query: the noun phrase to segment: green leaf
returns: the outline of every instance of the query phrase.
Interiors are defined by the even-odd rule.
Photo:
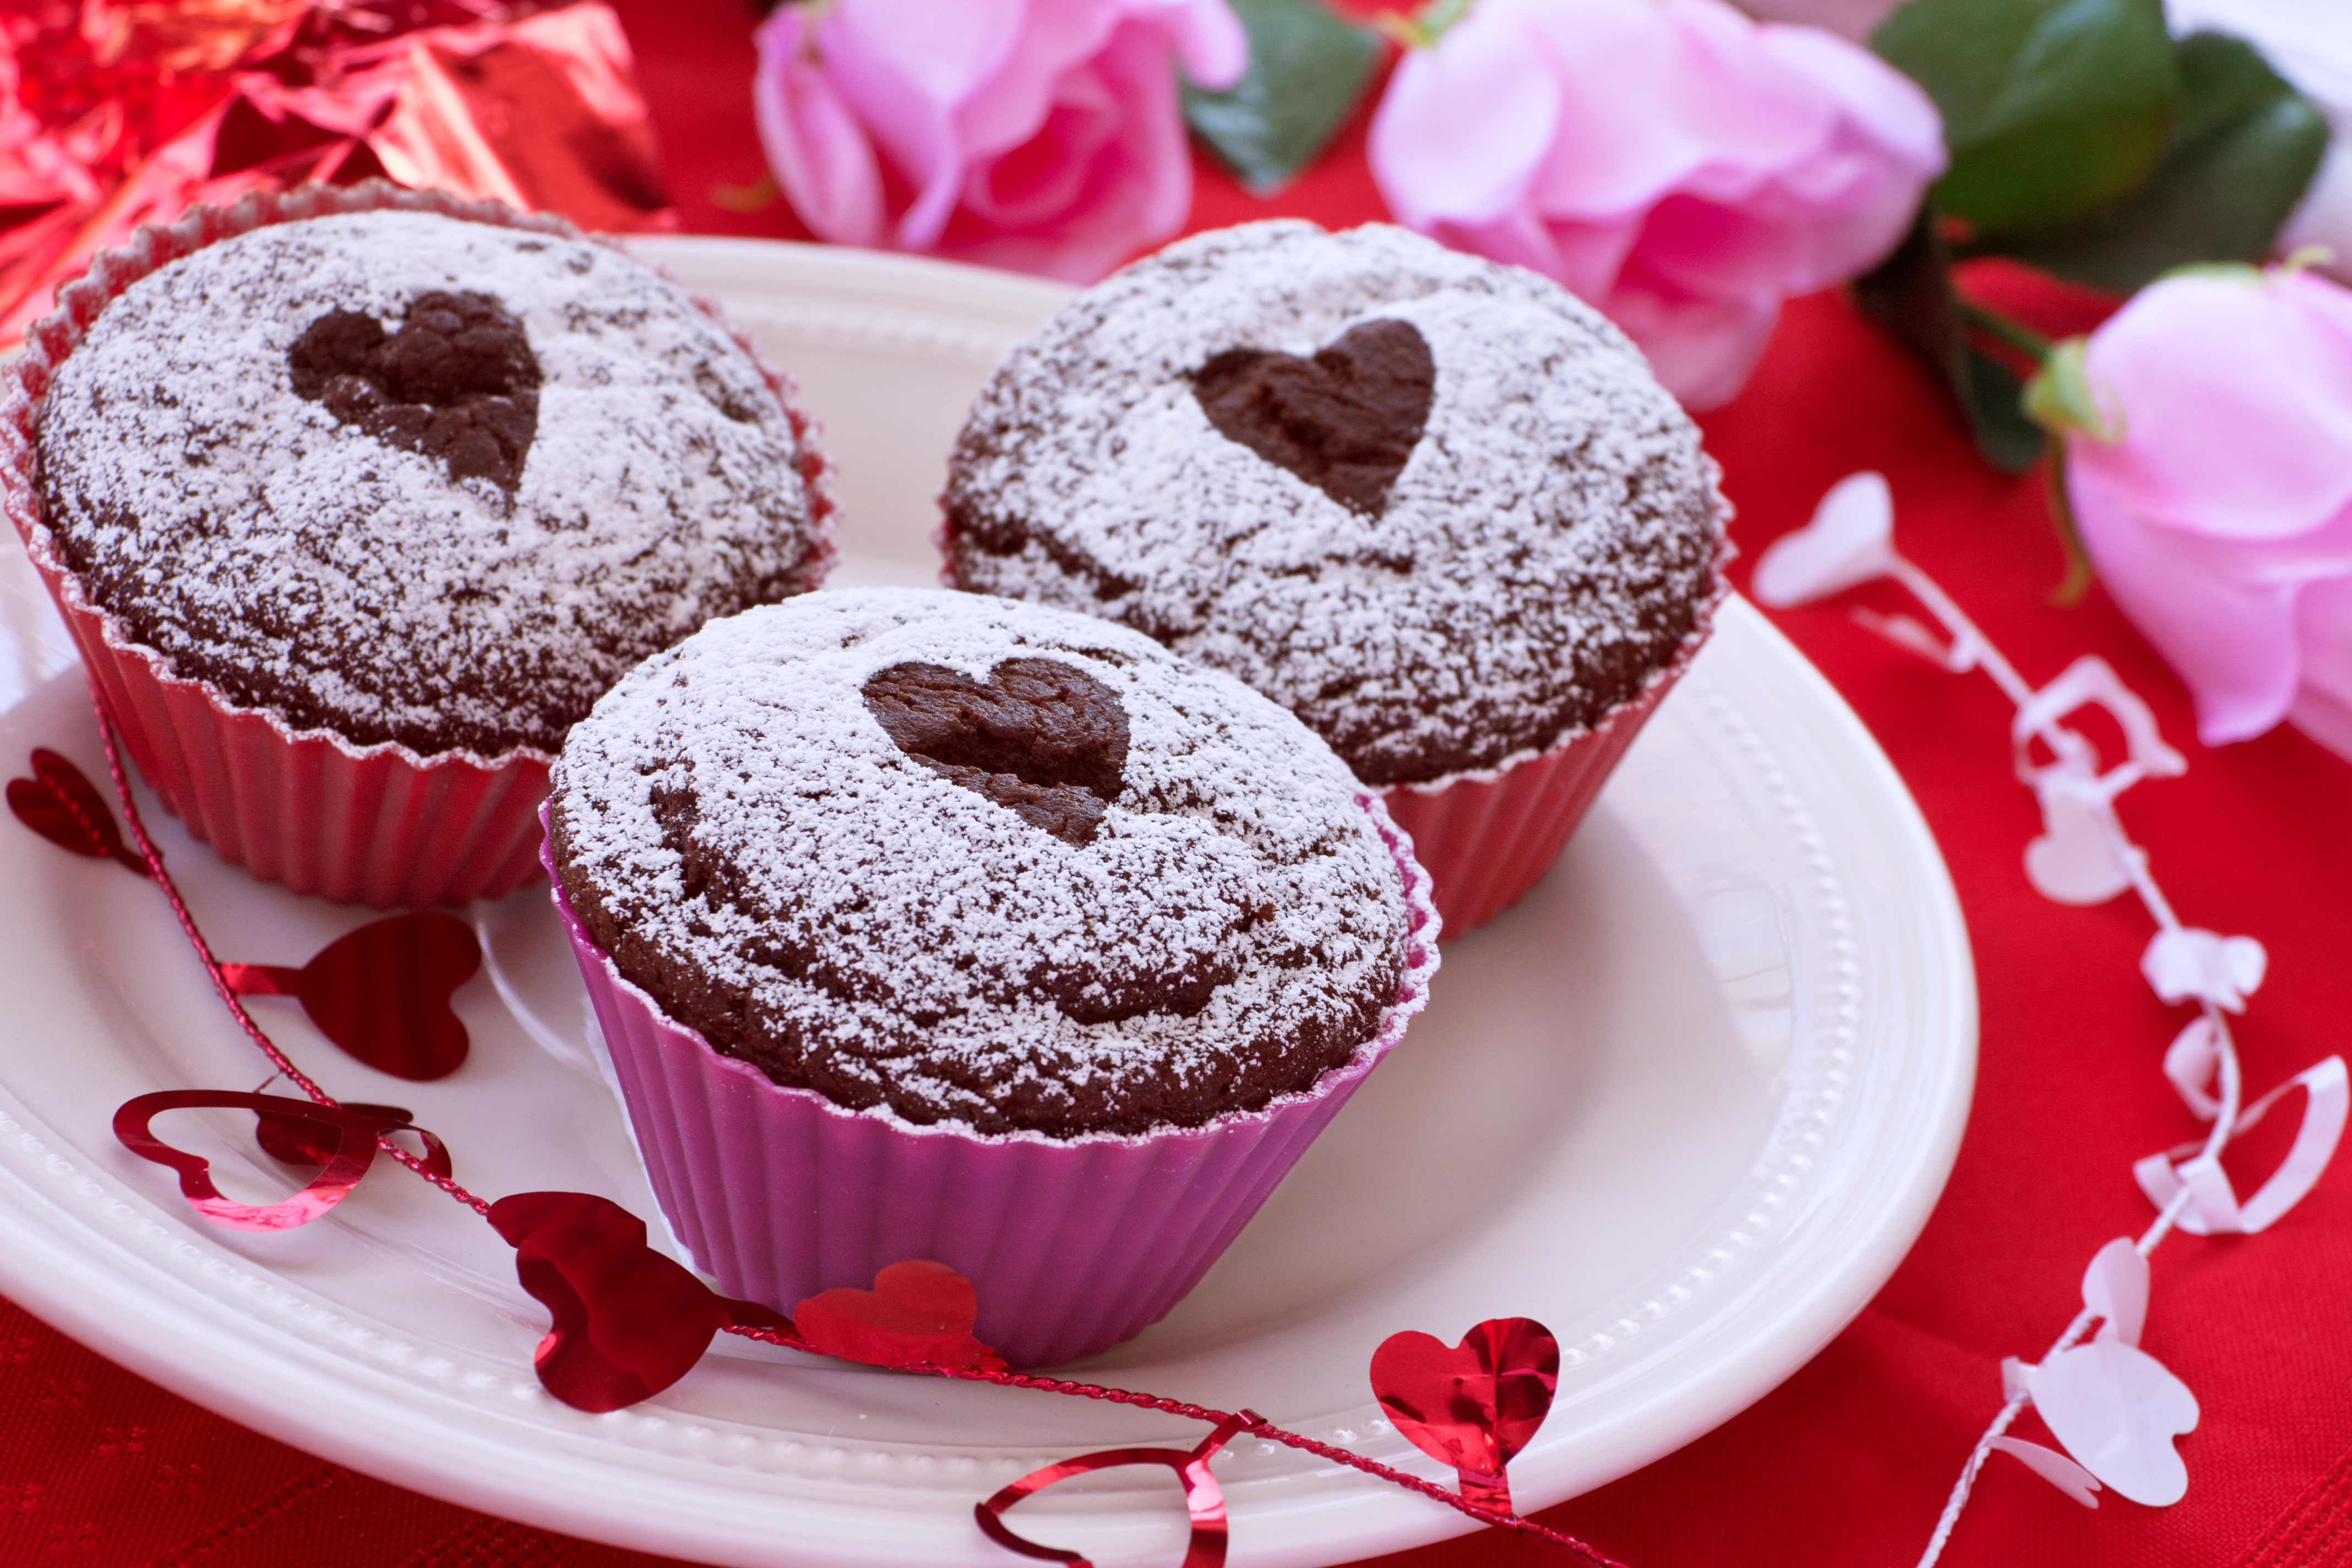
[[[1969,344],[1965,349],[1968,395],[1963,403],[1979,454],[2007,473],[2017,474],[2027,470],[2044,447],[2044,432],[2025,414],[2021,398],[2024,384],[2010,366]]]
[[[1854,300],[1865,314],[1889,331],[1940,379],[1967,419],[1979,453],[2005,471],[2018,474],[2031,466],[2044,446],[2043,432],[2027,417],[2021,403],[2021,382],[2009,367],[1969,343],[1962,307],[1949,279],[1949,251],[1938,233],[1933,205],[1924,205],[1911,231],[1887,261],[1853,284]]]
[[[2209,261],[2253,261],[2263,258],[2315,174],[2329,141],[2328,126],[2317,111],[2268,66],[2255,48],[2239,38],[2199,32],[2180,40],[2177,55],[2182,84],[2180,109],[2164,159],[2147,183],[2115,206],[2076,223],[2017,236],[1995,247],[2023,261],[2097,287],[2128,293],[2179,266]]]
[[[1247,73],[1230,91],[1210,92],[1183,84],[1184,113],[1192,130],[1254,194],[1265,197],[1281,189],[1307,166],[1352,112],[1380,59],[1382,47],[1378,33],[1342,19],[1321,0],[1232,0],[1250,42]]]
[[[1966,220],[1981,237],[2045,226],[2083,216],[2129,193],[2149,174],[2163,155],[2180,88],[2161,0],[1914,0],[1893,14],[1872,40],[1875,50],[1927,89],[1942,114],[1951,165],[1932,192],[1938,208]]]
[[[2088,375],[2086,354],[2088,339],[2078,336],[2056,344],[2024,389],[2022,405],[2029,417],[2053,436],[2082,434],[2106,444],[2120,440],[2124,433],[2119,416],[2102,406]]]

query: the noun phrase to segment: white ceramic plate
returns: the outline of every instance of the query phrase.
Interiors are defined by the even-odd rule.
[[[1833,691],[1755,611],[1737,601],[1546,883],[1495,926],[1450,947],[1428,1013],[1199,1289],[1163,1323],[1085,1368],[1091,1378],[1226,1408],[1247,1405],[1296,1429],[1439,1477],[1378,1417],[1365,1368],[1382,1337],[1411,1327],[1454,1339],[1483,1317],[1535,1316],[1566,1347],[1558,1404],[1511,1478],[1529,1510],[1624,1474],[1727,1419],[1802,1363],[1862,1307],[1913,1241],[1947,1175],[1969,1100],[1977,1022],[1961,914],[1932,839],[1890,766]],[[509,1249],[472,1215],[389,1166],[322,1223],[277,1237],[215,1229],[108,1133],[116,1105],[156,1088],[255,1088],[268,1069],[226,1018],[154,889],[112,864],[77,858],[0,821],[0,1288],[51,1321],[169,1387],[290,1442],[420,1490],[585,1537],[722,1563],[1011,1563],[972,1524],[972,1503],[1036,1465],[1110,1445],[1194,1443],[1191,1423],[1118,1406],[845,1368],[730,1340],[656,1402],[593,1418],[546,1398],[530,1371],[544,1316],[515,1284]],[[1063,297],[1047,285],[936,264],[748,242],[670,240],[644,247],[762,336],[827,426],[848,507],[842,581],[929,580],[931,499],[960,411],[1002,351]],[[286,1002],[256,1005],[291,1052],[341,1098],[405,1104],[446,1138],[477,1191],[579,1188],[656,1213],[616,1109],[584,1053],[584,1001],[541,891],[478,910],[498,967],[458,994],[475,1052],[457,1075],[423,1087],[385,1079],[341,1057]],[[1286,1449],[1247,1441],[1221,1459],[1237,1565],[1333,1563],[1461,1532],[1470,1521],[1424,1499]],[[298,963],[366,913],[292,898],[228,868],[152,816],[206,932],[226,959]],[[1028,1534],[1112,1564],[1176,1561],[1184,1515],[1165,1474],[1128,1469],[1036,1499],[1013,1517]],[[66,672],[0,716],[0,764],[18,774],[33,744],[59,748],[103,777],[78,676]],[[282,1193],[240,1115],[174,1111],[158,1130],[207,1146],[232,1196]],[[0,599],[27,670],[49,637],[21,595]]]

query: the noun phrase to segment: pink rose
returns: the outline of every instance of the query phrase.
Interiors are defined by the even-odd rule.
[[[1690,407],[1713,407],[1737,394],[1761,353],[1784,298],[1834,284],[1874,266],[1897,244],[1945,158],[1937,112],[1918,87],[1864,49],[1817,28],[1751,22],[1718,0],[1478,0],[1464,19],[1402,61],[1370,130],[1370,160],[1381,190],[1399,220],[1449,245],[1545,273],[1603,311],[1643,348],[1663,383]]]
[[[2352,759],[2352,292],[2306,271],[2181,275],[2149,286],[2091,336],[2083,351],[2083,381],[2107,429],[2067,435],[2066,489],[2084,543],[2112,596],[2183,679],[2195,700],[2200,738],[2210,744],[2255,736],[2286,717],[2326,745]]]
[[[837,0],[826,5],[782,5],[759,29],[755,105],[766,154],[786,195],[814,234],[836,243],[937,254],[1087,282],[1181,227],[1191,203],[1191,163],[1175,77],[1176,61],[1202,87],[1230,87],[1246,67],[1247,40],[1225,0]]]

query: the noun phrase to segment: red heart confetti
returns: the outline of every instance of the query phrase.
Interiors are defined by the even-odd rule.
[[[1375,1351],[1370,1369],[1376,1399],[1402,1434],[1422,1450],[1457,1468],[1464,1498],[1511,1512],[1505,1467],[1538,1429],[1553,1399],[1559,1361],[1558,1343],[1547,1329],[1530,1319],[1507,1318],[1478,1322],[1454,1348],[1426,1333],[1408,1330],[1391,1336]]]
[[[331,1163],[337,1142],[324,1135],[331,1130],[316,1120],[266,1110],[257,1112],[257,1140],[264,1152],[284,1163],[318,1166]],[[448,1179],[454,1173],[450,1157],[445,1142],[430,1131],[415,1126],[406,1108],[351,1101],[341,1108],[367,1121],[379,1137],[398,1131],[414,1131],[425,1145],[424,1165],[434,1174]]]
[[[126,845],[112,814],[103,797],[72,762],[47,749],[36,749],[30,756],[34,777],[10,779],[5,790],[8,806],[22,823],[62,848],[91,858],[111,858],[145,879],[151,874],[145,860]]]
[[[446,1077],[463,1064],[470,1049],[468,1032],[449,1005],[452,994],[481,967],[480,945],[470,925],[446,913],[425,912],[392,916],[356,929],[329,945],[300,968],[263,964],[222,963],[223,979],[241,996],[289,996],[299,1000],[320,1031],[357,1059],[389,1075],[418,1082]]]
[[[510,1195],[489,1206],[488,1220],[518,1251],[517,1272],[524,1289],[550,1310],[554,1321],[536,1350],[534,1362],[541,1382],[556,1399],[584,1411],[603,1414],[658,1394],[693,1368],[720,1328],[743,1325],[792,1331],[792,1322],[763,1307],[719,1296],[678,1262],[651,1248],[644,1221],[606,1198],[580,1193],[541,1192]]]
[[[810,1348],[841,1359],[886,1367],[1004,1368],[1003,1356],[970,1333],[977,1315],[977,1296],[970,1281],[948,1266],[925,1260],[904,1260],[886,1267],[876,1277],[873,1289],[835,1289],[799,1302],[792,1317]]]
[[[1045,1467],[1014,1481],[974,1508],[981,1530],[998,1544],[1031,1558],[1091,1568],[1090,1561],[1076,1552],[1037,1544],[1016,1534],[1003,1521],[1003,1512],[1016,1503],[1066,1479],[1100,1469],[1139,1464],[1164,1466],[1174,1471],[1183,1489],[1191,1528],[1188,1548],[1180,1568],[1223,1568],[1228,1545],[1228,1523],[1223,1490],[1209,1468],[1210,1458],[1239,1432],[1265,1425],[1264,1418],[1246,1409],[1226,1416],[1193,1450],[1139,1447],[1098,1451]]]
[[[283,1097],[226,1091],[177,1090],[144,1094],[124,1103],[114,1115],[113,1131],[120,1141],[135,1154],[177,1171],[182,1193],[208,1220],[235,1228],[271,1232],[291,1228],[320,1217],[349,1194],[369,1169],[378,1146],[376,1125],[352,1109]],[[163,1142],[149,1130],[152,1117],[165,1110],[199,1108],[245,1109],[286,1121],[310,1123],[335,1136],[321,1173],[292,1196],[275,1205],[246,1205],[223,1198],[210,1178],[209,1161]]]

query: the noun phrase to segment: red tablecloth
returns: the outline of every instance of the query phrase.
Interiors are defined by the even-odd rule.
[[[2009,708],[1986,681],[1949,676],[1877,640],[1834,605],[1777,617],[1868,722],[1916,795],[1948,858],[1974,940],[1982,1001],[1982,1058],[1974,1111],[1948,1189],[1916,1247],[1875,1301],[1815,1360],[1752,1409],[1677,1454],[1545,1516],[1642,1568],[1886,1565],[1916,1562],[1962,1459],[2000,1401],[1999,1358],[2039,1355],[2075,1309],[2082,1269],[2101,1243],[2147,1223],[2130,1163],[2196,1131],[2157,1066],[2185,1011],[2161,1005],[2137,973],[2149,926],[2130,900],[2084,910],[2048,904],[2026,884],[2020,858],[2039,815],[2007,767]],[[1750,562],[1843,474],[1875,467],[1892,479],[1903,548],[1945,583],[2032,680],[2048,680],[2080,653],[2101,653],[2152,703],[2189,773],[2133,790],[2122,810],[2189,923],[2260,937],[2273,965],[2241,1033],[2250,1085],[2260,1089],[2352,1042],[2343,1021],[2352,1000],[2352,768],[2290,730],[2215,752],[2196,746],[2183,689],[2100,595],[2070,610],[2048,602],[2063,569],[2037,480],[2007,480],[1980,465],[1925,375],[1831,294],[1794,304],[1748,393],[1703,424],[1739,515],[1733,534]],[[1945,1560],[1957,1568],[2165,1564],[2310,1568],[2352,1563],[2352,1157],[2345,1157],[2286,1221],[2257,1238],[2168,1240],[2157,1255],[2147,1346],[2196,1391],[2204,1420],[2181,1444],[2192,1480],[2185,1501],[2160,1510],[2116,1500],[2086,1511],[2003,1458],[1990,1468]],[[656,1560],[538,1531],[409,1493],[278,1445],[167,1394],[1,1302],[0,1563],[293,1568],[616,1568]],[[799,237],[781,205],[745,215],[713,200],[716,186],[754,186],[762,173],[748,98],[751,12],[741,0],[621,0],[688,231]],[[1360,122],[1319,167],[1276,201],[1259,202],[1204,165],[1192,214],[1196,227],[1291,213],[1340,225],[1385,216],[1365,169]],[[1382,1560],[1397,1568],[1539,1563],[1549,1553],[1492,1532]],[[2097,307],[2013,277],[1983,280],[2047,327],[2079,331]],[[2283,1151],[2286,1129],[2265,1128],[2234,1163],[2243,1192]]]

